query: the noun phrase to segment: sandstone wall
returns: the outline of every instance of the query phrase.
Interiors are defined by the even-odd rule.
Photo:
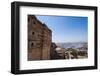
[[[28,15],[28,60],[39,60],[46,59],[50,59],[50,48],[51,46],[52,38],[51,35],[52,37],[51,33],[52,34],[50,29],[44,24],[43,24],[38,20],[37,19],[34,15]]]

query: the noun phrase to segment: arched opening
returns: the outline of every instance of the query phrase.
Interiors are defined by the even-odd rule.
[[[34,43],[31,43],[32,48],[34,45]]]
[[[34,32],[32,32],[32,35],[34,35]]]

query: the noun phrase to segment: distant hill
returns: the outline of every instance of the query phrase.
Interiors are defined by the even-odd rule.
[[[55,44],[59,47],[66,48],[78,48],[83,47],[87,47],[87,42],[69,42],[67,43],[57,43]]]

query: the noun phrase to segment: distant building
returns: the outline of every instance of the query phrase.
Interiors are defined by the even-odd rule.
[[[89,49],[86,47],[81,47],[76,49],[79,51],[87,51]]]
[[[55,45],[57,44],[53,43],[52,42],[51,49],[50,53],[51,51],[50,55],[51,59],[65,59],[65,49],[63,48],[61,48]]]
[[[58,54],[60,57],[60,59],[65,59],[65,53],[66,49],[58,47],[57,46],[56,50]]]
[[[28,60],[46,60],[50,59],[50,49],[52,41],[52,32],[46,25],[42,23],[33,15],[28,15]]]
[[[50,54],[50,58],[51,60],[54,59],[59,59],[60,57],[57,52],[56,49],[57,47],[55,43],[52,43],[51,46]]]
[[[68,59],[73,59],[74,57],[71,53],[73,52],[71,51],[66,51],[65,54],[65,58]]]

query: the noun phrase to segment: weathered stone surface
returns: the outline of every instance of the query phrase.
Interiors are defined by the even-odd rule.
[[[34,15],[28,15],[28,60],[46,60],[50,59],[50,49],[52,41],[52,32],[46,25],[41,23]]]

